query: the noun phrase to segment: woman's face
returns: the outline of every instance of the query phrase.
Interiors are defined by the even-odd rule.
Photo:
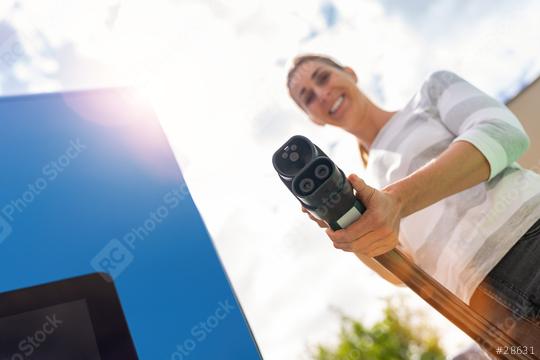
[[[321,125],[328,124],[351,130],[355,125],[355,121],[362,118],[363,104],[362,100],[363,96],[356,85],[356,76],[350,67],[342,70],[320,61],[313,60],[302,63],[294,73],[289,84],[290,95],[314,122]]]

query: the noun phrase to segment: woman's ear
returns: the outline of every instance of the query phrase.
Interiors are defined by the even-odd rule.
[[[346,67],[342,70],[344,71],[352,77],[355,83],[358,81],[356,80],[358,80],[356,75],[353,69],[349,67]]]

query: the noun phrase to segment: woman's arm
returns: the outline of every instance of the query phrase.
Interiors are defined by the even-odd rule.
[[[490,180],[515,161],[525,152],[529,145],[529,139],[518,119],[505,105],[480,90],[454,73],[447,71],[439,71],[432,74],[422,87],[420,94],[421,98],[427,100],[427,110],[438,115],[437,117],[446,128],[456,136],[452,142],[465,141],[473,145],[488,161],[490,168],[488,180]]]
[[[366,205],[368,209],[359,220],[345,229],[337,231],[327,230],[327,233],[334,242],[334,247],[347,251],[352,251],[365,264],[386,280],[395,285],[402,285],[401,281],[372,258],[395,248],[398,244],[399,222],[401,218],[420,210],[446,197],[475,185],[488,179],[490,172],[489,163],[479,150],[469,143],[464,141],[459,141],[451,144],[440,156],[408,176],[386,187],[381,191],[369,187],[356,176],[351,176],[349,179],[357,191],[357,194]]]
[[[327,233],[334,243],[336,248],[370,257],[378,256],[391,250],[396,247],[398,243],[399,225],[401,218],[420,210],[444,198],[466,189],[488,179],[490,172],[490,166],[483,154],[470,143],[463,141],[458,141],[453,143],[442,153],[436,158],[408,176],[387,186],[380,191],[369,186],[355,175],[350,175],[349,180],[355,189],[359,198],[365,205],[367,210],[359,219],[345,229],[334,231],[327,229]]]
[[[376,256],[391,250],[397,245],[400,219],[424,208],[444,198],[491,179],[516,160],[528,148],[529,140],[517,118],[502,104],[473,86],[455,74],[447,71],[433,73],[423,86],[419,96],[426,110],[437,114],[442,123],[455,137],[451,145],[436,158],[406,177],[387,186],[379,191],[368,186],[356,176],[351,176],[350,180],[367,209],[360,219],[343,230],[327,232],[336,247],[348,251],[359,252],[368,256]]]
[[[420,210],[446,197],[466,189],[488,179],[490,172],[490,166],[483,154],[470,143],[463,141],[458,141],[453,143],[438,157],[406,177],[386,187],[380,191],[370,187],[354,175],[349,178],[359,197],[368,209],[359,220],[342,230],[334,231],[328,229],[327,233],[333,241],[336,248],[353,252],[361,261],[387,281],[395,285],[402,285],[401,281],[372,258],[395,248],[398,244],[399,222],[401,218]],[[326,227],[324,222],[318,221],[320,227]],[[310,216],[315,221],[319,220]]]
[[[397,198],[401,208],[401,217],[404,217],[422,209],[446,197],[462,191],[488,179],[490,174],[490,166],[486,158],[474,145],[464,141],[458,141],[453,143],[442,153],[436,158],[408,176],[385,187],[382,191]]]

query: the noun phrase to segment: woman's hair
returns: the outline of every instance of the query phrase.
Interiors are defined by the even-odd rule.
[[[311,54],[306,54],[295,57],[293,61],[293,64],[288,72],[287,79],[287,86],[290,91],[290,85],[292,78],[300,66],[305,63],[309,61],[316,61],[321,62],[336,68],[340,70],[344,70],[346,68],[331,58],[327,56],[323,55]]]

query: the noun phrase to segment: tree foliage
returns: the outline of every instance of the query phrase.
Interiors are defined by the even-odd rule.
[[[333,348],[319,345],[313,353],[313,359],[320,360],[393,360],[409,359],[430,360],[445,360],[445,355],[439,344],[439,336],[423,322],[417,323],[413,320],[420,316],[414,316],[402,301],[398,304],[388,301],[384,313],[384,318],[370,327],[366,327],[361,322],[342,315],[342,325],[337,346]]]

